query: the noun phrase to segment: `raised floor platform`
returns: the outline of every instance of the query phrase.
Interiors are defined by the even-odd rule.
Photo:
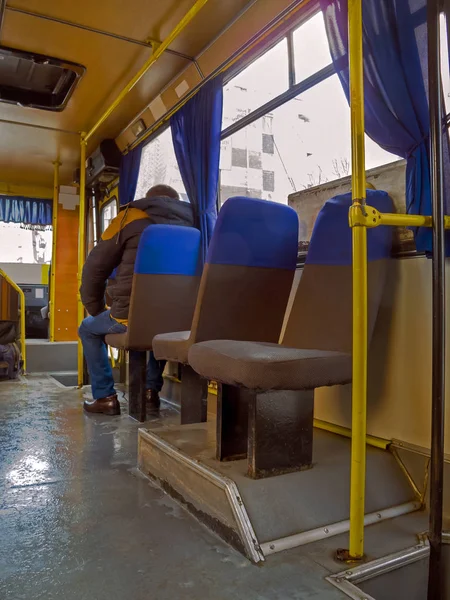
[[[310,470],[257,480],[246,477],[247,460],[220,462],[215,459],[215,421],[201,424],[179,426],[173,425],[150,431],[145,429],[139,429],[138,465],[141,471],[158,482],[167,492],[229,543],[255,562],[261,561],[271,554],[318,540],[328,538],[348,530],[350,475],[350,440],[328,432],[315,430],[314,439],[314,466]],[[420,503],[396,459],[389,451],[368,447],[367,468],[366,519],[368,525],[420,509]]]

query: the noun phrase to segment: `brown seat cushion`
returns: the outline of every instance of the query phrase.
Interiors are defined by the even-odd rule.
[[[191,344],[190,339],[190,331],[184,331],[180,332],[176,332],[156,335],[153,339],[153,350],[155,357],[159,360],[169,360],[185,364],[188,364],[188,352]]]
[[[105,340],[106,344],[114,348],[121,349],[128,349],[128,332],[118,334],[110,334],[106,335]]]
[[[310,349],[299,349],[281,346],[273,343],[245,342],[226,340],[216,340],[194,344],[189,351],[189,363],[193,369],[205,378],[215,380],[226,384],[261,390],[308,390],[326,386],[351,382],[352,364],[351,356],[345,353]]]

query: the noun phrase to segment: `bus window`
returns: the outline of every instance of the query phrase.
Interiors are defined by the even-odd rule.
[[[106,230],[110,223],[117,215],[117,199],[118,198],[114,197],[101,207],[101,231],[102,233]]]
[[[0,227],[1,238],[0,249],[1,263],[47,264],[51,262],[52,242],[52,232],[51,227],[42,228],[30,226],[22,225],[18,223],[5,223],[1,222]]]
[[[287,203],[289,194],[349,176],[351,170],[350,110],[337,75],[333,75],[228,137],[222,140],[221,163],[221,183],[220,196],[221,204],[230,197],[240,195]],[[369,169],[396,161],[399,157],[387,152],[366,136],[366,164]],[[245,106],[245,97],[243,97],[241,106]]]
[[[338,76],[327,69],[332,62],[322,13],[317,13],[293,31],[293,54],[296,84],[300,87],[308,78],[315,76],[316,84],[288,99],[283,93],[287,88],[287,49],[286,38],[256,60],[224,86],[224,116],[223,120],[220,165],[220,204],[230,197],[242,195],[286,203],[290,194],[327,183],[351,175],[350,109]],[[366,167],[370,169],[396,161],[398,157],[386,151],[366,136]],[[256,110],[269,100],[273,100],[270,112],[259,118],[251,119]],[[235,123],[239,124],[227,131]]]

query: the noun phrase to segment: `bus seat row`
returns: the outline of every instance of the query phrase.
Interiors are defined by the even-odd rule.
[[[180,363],[182,380],[181,419],[183,424],[207,421],[207,381],[194,372],[188,363],[188,349],[198,341],[226,338],[274,342],[278,341],[295,271],[298,239],[298,216],[290,207],[266,201],[236,197],[228,200],[220,212],[214,231],[201,279],[196,275],[199,250],[199,232],[192,228],[150,225],[145,231],[140,241],[133,280],[128,331],[123,334],[107,335],[106,344],[130,350],[130,414],[141,421],[145,419],[144,379],[145,375],[145,350],[153,349],[156,357]]]
[[[220,212],[215,227],[202,275],[193,319],[188,331],[157,335],[152,342],[155,357],[182,363],[181,420],[182,424],[206,421],[207,403],[207,393],[206,380],[193,371],[188,360],[189,349],[198,342],[217,339],[250,340],[265,342],[278,342],[295,271],[298,242],[298,218],[295,212],[289,207],[262,200],[235,197],[228,200]]]
[[[346,194],[332,199],[326,203],[318,215],[311,239],[305,266],[296,293],[283,338],[280,344],[259,343],[255,341],[215,340],[202,342],[193,346],[189,353],[190,364],[202,376],[220,383],[218,408],[217,455],[218,460],[229,460],[247,454],[249,476],[256,478],[307,468],[312,465],[312,444],[314,401],[314,388],[350,383],[352,375],[352,233],[348,223],[351,194]],[[368,337],[370,342],[384,286],[387,262],[391,254],[392,228],[379,227],[368,230]],[[368,190],[368,203],[382,212],[392,212],[392,201],[386,192]]]
[[[157,257],[168,252],[156,237],[158,247],[142,243],[137,260],[130,316],[130,324],[137,309],[136,328],[142,327],[143,318],[151,320],[150,305],[157,316],[154,329],[149,327],[138,335],[131,330],[121,336],[107,336],[107,343],[135,350],[153,349],[156,358],[182,363],[182,424],[206,421],[207,379],[219,382],[216,455],[219,460],[231,460],[247,456],[249,476],[256,478],[310,467],[312,462],[312,445],[314,389],[323,386],[349,383],[351,379],[352,327],[352,237],[347,218],[352,196],[345,194],[328,201],[319,213],[311,239],[307,260],[296,293],[282,340],[278,344],[295,270],[298,234],[298,217],[292,209],[275,203],[247,198],[230,198],[220,212],[198,289],[198,277],[189,289],[190,309],[174,326],[173,304],[162,329],[159,315],[161,298],[151,282],[156,274]],[[387,226],[368,230],[369,338],[372,334],[384,284],[387,259],[391,251],[391,231]],[[385,192],[368,190],[368,203],[382,212],[392,212],[392,201]],[[133,392],[135,397],[139,396],[140,416],[145,418],[142,375]],[[149,277],[138,308],[136,292],[139,276]],[[194,258],[183,274],[195,280]],[[176,227],[173,236],[196,230]],[[150,238],[152,229],[165,226],[150,226],[145,232]],[[166,261],[160,270],[170,271]],[[185,247],[186,242],[180,239],[179,249]],[[153,293],[159,297],[158,301],[150,300]]]

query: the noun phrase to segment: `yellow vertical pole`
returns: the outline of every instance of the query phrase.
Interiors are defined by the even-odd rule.
[[[80,325],[85,315],[84,307],[81,301],[80,289],[81,285],[83,265],[85,261],[86,233],[86,143],[85,133],[82,132],[80,142],[80,178],[79,201],[79,228],[78,253],[78,325]],[[78,340],[78,384],[80,388],[83,384],[83,349],[80,338]]]
[[[50,341],[54,343],[55,331],[55,313],[56,315],[55,304],[56,278],[56,256],[57,234],[57,225],[58,221],[57,216],[59,200],[59,168],[61,163],[58,161],[53,162],[54,168],[53,202],[52,227],[52,249],[51,268],[50,291],[50,302],[49,306],[50,312]]]
[[[366,451],[367,378],[368,341],[367,332],[368,325],[367,296],[367,228],[360,225],[352,228],[353,254],[353,342],[352,355],[353,359],[352,408],[351,480],[350,501],[350,543],[349,554],[351,559],[361,559],[364,554],[364,523],[365,501]],[[365,211],[366,195],[364,120],[364,80],[362,26],[362,0],[348,0],[349,20],[349,56],[352,152],[352,187],[353,209]]]

